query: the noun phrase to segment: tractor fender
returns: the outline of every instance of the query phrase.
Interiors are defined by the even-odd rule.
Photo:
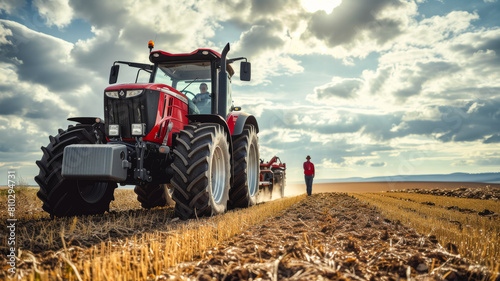
[[[186,116],[189,120],[193,122],[208,123],[216,123],[222,126],[226,132],[230,150],[231,155],[232,153],[232,142],[231,133],[228,126],[227,122],[222,117],[218,115],[206,114],[197,114],[195,115],[186,115]]]
[[[232,150],[233,145],[231,139],[231,132],[227,123],[223,118],[218,115],[214,114],[190,114],[185,116],[189,119],[189,121],[195,122],[206,123],[216,123],[222,126],[226,132],[227,134],[227,138],[231,148]]]
[[[259,129],[257,121],[255,117],[254,116],[247,113],[239,113],[237,119],[235,123],[232,131],[232,135],[239,135],[243,133],[244,126],[247,124],[254,125],[258,134],[259,130]]]
[[[92,125],[92,124],[96,123],[96,120],[99,119],[101,123],[102,122],[102,118],[94,117],[70,117],[72,118],[67,118],[68,121],[76,122],[82,124]]]
[[[67,118],[67,120],[73,122],[77,122],[76,127],[82,126],[87,127],[92,127],[93,131],[97,138],[97,142],[106,144],[109,140],[106,135],[106,131],[104,121],[102,118],[94,117],[70,117],[72,118]],[[71,128],[74,125],[70,125]]]

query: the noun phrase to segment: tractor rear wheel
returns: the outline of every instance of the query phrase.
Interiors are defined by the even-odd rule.
[[[187,125],[179,133],[176,139],[173,152],[175,156],[174,160],[171,166],[174,172],[173,176],[170,183],[174,188],[173,199],[176,203],[175,208],[175,212],[178,217],[184,220],[198,216],[209,216],[223,213],[227,208],[228,194],[230,186],[230,157],[229,146],[226,133],[221,125],[213,123],[196,123],[192,125]]]
[[[73,144],[93,144],[97,141],[93,131],[92,126],[86,125],[70,126],[67,131],[60,129],[59,134],[54,137],[49,136],[50,143],[46,147],[42,147],[43,155],[41,160],[36,162],[40,170],[39,175],[35,177],[35,181],[39,184],[40,188],[36,195],[44,202],[42,208],[53,216],[61,217],[68,216],[101,214],[109,210],[109,204],[114,199],[113,194],[116,187],[116,183],[84,180],[70,180],[62,178],[61,173],[64,148]]]
[[[230,197],[231,207],[240,207],[245,208],[256,204],[257,200],[257,194],[259,187],[259,178],[260,172],[258,139],[255,126],[251,125],[245,125],[242,135],[233,136],[233,157],[234,163],[233,186],[230,191]]]
[[[173,205],[174,202],[171,198],[171,194],[170,190],[166,184],[159,184],[150,183],[143,185],[135,185],[134,191],[137,195],[138,200],[141,204],[142,207],[148,209],[156,207],[160,207],[164,206]]]

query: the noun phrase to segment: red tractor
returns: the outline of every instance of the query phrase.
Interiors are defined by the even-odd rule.
[[[259,162],[258,125],[255,117],[239,111],[232,103],[231,78],[234,73],[231,63],[241,60],[240,79],[249,82],[251,74],[251,65],[244,57],[227,59],[230,46],[226,45],[221,54],[209,49],[199,49],[190,53],[174,54],[162,51],[151,51],[153,47],[150,41],[150,64],[116,61],[111,68],[109,83],[115,84],[118,77],[120,64],[138,69],[137,74],[147,72],[149,83],[134,83],[108,86],[104,91],[104,119],[91,117],[67,118],[77,123],[66,130],[60,129],[55,137],[49,135],[50,143],[42,148],[43,158],[35,163],[40,167],[39,175],[34,178],[41,188],[36,195],[43,201],[43,209],[53,216],[67,216],[103,213],[107,211],[117,185],[134,185],[139,200],[145,209],[166,205],[170,195],[175,202],[175,214],[182,219],[224,213],[227,208],[246,207],[256,204],[256,196],[259,186]]]
[[[284,197],[284,191],[286,183],[286,164],[281,162],[280,157],[274,156],[269,162],[265,163],[263,159],[260,159],[260,183],[259,190],[264,193],[268,195],[268,199],[272,199],[273,193],[280,197]]]

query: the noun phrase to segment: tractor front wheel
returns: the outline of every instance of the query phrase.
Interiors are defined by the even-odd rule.
[[[173,176],[170,183],[174,188],[173,199],[176,203],[175,208],[175,212],[178,217],[184,220],[198,216],[209,216],[223,213],[227,208],[228,194],[230,186],[230,178],[231,172],[229,146],[226,133],[221,125],[213,123],[198,123],[191,125],[187,125],[179,133],[176,139],[173,152],[175,156],[174,160],[171,166],[174,172]]]
[[[79,215],[88,215],[101,214],[109,210],[109,204],[114,199],[113,194],[116,187],[116,183],[84,180],[72,180],[64,179],[61,175],[62,164],[64,148],[73,144],[93,144],[97,141],[93,131],[92,126],[84,125],[69,127],[67,131],[60,129],[59,134],[54,137],[49,136],[50,143],[46,147],[42,147],[43,155],[41,160],[36,162],[40,170],[39,175],[35,177],[35,181],[39,184],[40,188],[36,195],[44,202],[42,208],[53,216],[61,217]]]

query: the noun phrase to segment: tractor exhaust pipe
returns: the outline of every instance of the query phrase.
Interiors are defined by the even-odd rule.
[[[226,71],[227,54],[230,49],[230,45],[231,44],[227,43],[222,52],[221,57],[221,71],[219,74],[219,79],[218,83],[219,85],[218,94],[216,97],[215,105],[216,104],[215,112],[224,118],[226,118],[228,112],[227,109],[227,85],[228,75]]]

